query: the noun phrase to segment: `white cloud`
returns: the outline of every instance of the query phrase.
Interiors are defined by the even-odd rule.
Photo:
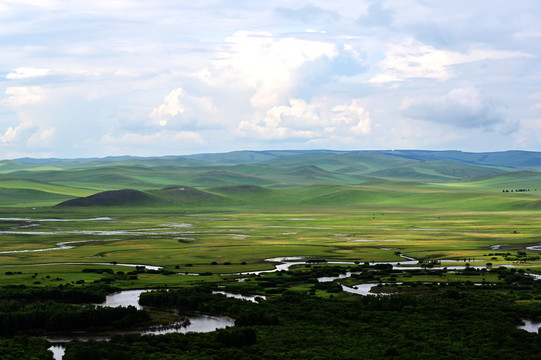
[[[372,2],[369,6],[367,10],[367,14],[362,16],[359,20],[360,25],[371,27],[374,26],[388,26],[392,21],[393,15],[393,11],[385,8],[383,2],[377,0]]]
[[[320,110],[318,105],[309,104],[301,99],[290,99],[290,106],[274,106],[268,110],[263,121],[258,123],[254,123],[250,121],[242,121],[239,125],[238,130],[261,138],[272,139],[281,139],[291,137],[311,138],[317,135],[316,129],[322,126],[322,120],[319,114]]]
[[[107,134],[104,135],[99,143],[101,145],[116,149],[127,148],[132,148],[133,146],[183,149],[195,144],[199,145],[205,143],[202,137],[199,133],[186,131],[170,131],[165,129],[158,132],[150,134],[130,133],[126,133],[121,135]]]
[[[44,98],[45,92],[43,88],[39,86],[19,86],[15,87],[10,87],[6,88],[5,93],[9,97],[3,101],[6,104],[14,107],[18,107],[24,105],[33,104],[41,102]]]
[[[477,128],[494,129],[494,125],[502,125],[506,123],[504,112],[505,107],[501,101],[489,96],[474,88],[457,88],[440,97],[417,99],[415,100],[405,99],[401,107],[404,115],[411,118],[437,123],[441,123],[451,125],[462,128]],[[500,128],[501,131],[510,131],[514,128],[508,124]]]
[[[181,88],[176,88],[164,97],[162,104],[151,111],[150,116],[153,120],[153,123],[158,124],[163,127],[167,126],[171,129],[196,129],[205,128],[211,125],[216,125],[219,120],[217,117],[217,108],[209,97],[201,96],[193,96],[188,94]]]
[[[179,99],[184,93],[183,88],[178,88],[173,90],[167,95],[165,97],[162,104],[158,107],[153,109],[150,115],[159,125],[163,126],[167,125],[167,124],[170,119],[178,114],[182,114],[185,110],[180,103]]]
[[[21,67],[15,69],[11,72],[7,74],[6,78],[11,80],[18,79],[24,79],[36,77],[41,77],[50,74],[51,69],[43,68]]]
[[[353,99],[350,105],[339,105],[332,108],[332,113],[331,120],[333,125],[342,128],[349,129],[354,135],[366,135],[370,133],[371,129],[371,120],[367,112],[362,105],[360,99]]]
[[[328,42],[301,39],[290,37],[279,38],[268,32],[259,32],[239,31],[226,39],[226,47],[218,55],[219,59],[216,63],[218,73],[217,76],[223,76],[228,81],[232,81],[250,89],[255,92],[250,99],[252,106],[256,108],[267,107],[287,99],[289,92],[295,86],[299,76],[299,71],[304,65],[322,59],[331,59],[339,55],[335,45]]]
[[[2,134],[0,134],[0,141],[2,141],[4,143],[10,142],[14,140],[16,138],[17,134],[17,129],[12,127],[10,127]]]
[[[309,103],[301,99],[290,99],[289,106],[275,106],[269,109],[262,121],[242,121],[237,129],[240,133],[264,139],[281,139],[298,138],[310,140],[328,136],[339,137],[348,137],[352,135],[366,135],[370,133],[371,127],[371,120],[368,113],[364,108],[360,99],[353,99],[350,104],[342,104],[334,106],[329,105],[327,99],[315,99]]]
[[[56,133],[56,129],[52,127],[48,128],[42,130],[40,129],[30,136],[26,142],[28,146],[33,147],[37,147],[50,146],[54,137]]]
[[[516,51],[502,51],[486,49],[472,48],[466,53],[462,53],[453,51],[436,49],[430,46],[419,43],[412,39],[409,39],[403,43],[390,45],[385,54],[385,58],[377,64],[383,69],[383,72],[375,75],[368,81],[371,83],[383,83],[401,81],[413,78],[430,78],[444,81],[454,76],[452,66],[455,65],[487,60],[494,60],[530,56],[522,52]]]
[[[14,110],[17,116],[18,124],[15,126],[8,126],[2,134],[0,131],[0,142],[12,144],[23,143],[30,145],[37,143],[35,140],[39,139],[42,133],[42,143],[37,145],[44,145],[47,140],[52,136],[51,129],[42,129],[42,125],[39,118],[31,114],[34,108],[46,100],[46,93],[44,89],[38,86],[22,86],[18,87],[10,87],[6,88],[5,93],[9,97],[1,102]]]
[[[23,116],[19,123],[16,127],[11,126],[6,129],[4,133],[0,133],[0,141],[3,143],[13,143],[19,141],[24,141],[27,135],[33,132],[31,131],[36,129],[36,125],[33,120]]]
[[[537,147],[541,138],[541,118],[531,118],[527,119],[523,119],[521,122],[521,129],[518,131],[517,138],[518,145],[523,148],[533,147]]]

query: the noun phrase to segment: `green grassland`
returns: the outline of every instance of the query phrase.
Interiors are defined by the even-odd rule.
[[[516,152],[483,155],[452,152],[366,152],[346,153],[330,152],[245,152],[151,159],[137,158],[94,159],[90,161],[32,160],[3,162],[0,167],[0,266],[0,280],[5,284],[38,282],[42,286],[56,282],[91,282],[101,278],[100,274],[80,272],[94,262],[160,266],[170,272],[226,274],[273,269],[274,265],[264,259],[278,257],[303,256],[307,258],[354,262],[403,261],[402,254],[421,260],[446,260],[490,262],[496,265],[517,264],[534,270],[541,262],[534,259],[541,251],[525,249],[529,246],[541,245],[541,174],[537,172],[539,154]],[[141,274],[136,281],[119,280],[122,287],[142,287],[154,283],[169,287],[194,281],[192,275]],[[526,254],[529,260],[512,259],[519,251]],[[37,265],[51,263],[86,263],[82,265]],[[99,264],[117,271],[119,266]],[[6,272],[23,272],[16,275],[1,275]]]
[[[258,211],[251,206],[246,208],[228,206],[202,209],[197,213],[194,208],[181,210],[175,207],[152,208],[147,209],[127,207],[113,208],[107,207],[61,210],[37,209],[32,212],[33,217],[44,219],[50,217],[67,219],[72,217],[86,218],[110,216],[112,220],[54,221],[5,221],[0,244],[2,252],[54,248],[57,243],[69,241],[90,241],[78,243],[71,249],[0,254],[5,271],[21,271],[28,274],[38,273],[72,282],[82,279],[87,282],[95,280],[96,274],[87,274],[81,279],[81,269],[92,265],[71,265],[67,271],[63,265],[42,267],[27,267],[33,264],[78,262],[123,263],[161,266],[175,272],[224,274],[273,269],[272,263],[263,261],[268,258],[287,256],[303,256],[331,261],[402,261],[397,252],[419,259],[429,260],[450,259],[491,262],[495,265],[516,263],[493,254],[522,251],[535,255],[537,251],[524,250],[526,246],[540,244],[539,214],[534,211],[467,211],[380,207],[376,213],[374,209],[308,206],[286,210],[282,207]],[[155,275],[152,281],[140,277],[138,281],[121,283],[127,287],[142,287],[155,281],[163,286],[172,286],[187,281],[178,276]],[[531,268],[541,265],[541,261],[528,261],[524,266]],[[10,211],[9,216],[29,216],[29,212],[14,213]],[[503,245],[499,250],[490,250],[494,245]],[[17,277],[2,277],[12,283]],[[39,285],[51,284],[43,279]],[[40,226],[25,228],[29,223]]]

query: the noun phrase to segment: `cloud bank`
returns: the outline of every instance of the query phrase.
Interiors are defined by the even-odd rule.
[[[404,115],[410,118],[455,126],[461,128],[482,128],[489,129],[498,124],[504,123],[506,120],[504,113],[505,107],[502,102],[484,94],[473,88],[459,88],[452,90],[446,94],[438,97],[421,100],[411,101],[406,101],[402,106]]]

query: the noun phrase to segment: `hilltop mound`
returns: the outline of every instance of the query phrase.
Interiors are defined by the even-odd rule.
[[[82,197],[65,201],[55,206],[64,207],[100,206],[125,206],[148,205],[157,202],[155,198],[148,194],[140,191],[129,189],[122,190],[108,191],[98,193],[87,197]]]
[[[82,197],[62,202],[55,206],[64,207],[75,206],[79,207],[86,206],[130,206],[180,204],[195,204],[221,201],[223,197],[193,188],[175,186],[157,190],[151,190],[146,192],[130,189],[101,192],[87,197]]]

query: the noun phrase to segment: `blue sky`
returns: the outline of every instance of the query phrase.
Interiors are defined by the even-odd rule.
[[[491,1],[395,0],[273,1],[73,0],[0,0],[0,158],[35,157],[87,157],[129,154],[143,156],[272,149],[453,149],[478,152],[517,149],[541,151],[541,6],[537,0]]]

